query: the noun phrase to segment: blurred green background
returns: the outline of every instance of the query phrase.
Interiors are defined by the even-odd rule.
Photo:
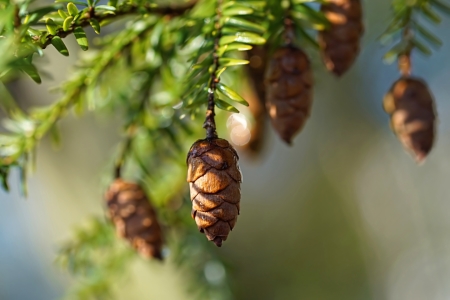
[[[385,51],[376,40],[391,18],[388,0],[365,2],[365,33],[362,52],[353,68],[340,80],[327,73],[315,52],[312,57],[316,80],[313,113],[303,132],[294,141],[294,147],[286,147],[268,127],[265,148],[258,158],[241,155],[241,167],[244,177],[242,188],[241,213],[237,227],[220,250],[233,265],[233,273],[229,274],[235,285],[234,299],[377,300],[399,300],[450,299],[450,202],[448,181],[450,177],[450,108],[448,99],[450,71],[450,20],[445,19],[435,33],[443,39],[445,45],[429,59],[416,54],[413,59],[413,73],[425,79],[435,96],[439,119],[437,142],[424,166],[419,166],[406,154],[389,128],[388,117],[382,110],[381,102],[384,94],[399,76],[395,65],[383,65],[382,58]],[[120,123],[115,119],[89,114],[79,119],[70,116],[61,122],[63,141],[61,148],[55,152],[47,138],[39,147],[37,170],[29,180],[29,196],[25,200],[18,192],[17,174],[13,174],[10,195],[0,190],[0,300],[39,300],[60,299],[73,281],[69,275],[55,266],[53,261],[59,245],[70,237],[71,229],[91,215],[103,216],[101,177],[119,139],[117,133]],[[186,281],[173,264],[139,260],[132,265],[133,272],[124,284],[117,287],[118,299],[192,299],[186,288]],[[48,48],[42,67],[54,77],[38,86],[28,79],[15,82],[10,86],[17,99],[37,105],[51,102],[57,97],[47,91],[68,75],[76,57],[65,58]],[[220,272],[211,265],[204,273],[213,284],[220,284]],[[79,51],[73,39],[67,39],[72,54]]]

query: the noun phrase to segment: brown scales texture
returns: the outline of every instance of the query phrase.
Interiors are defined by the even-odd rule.
[[[142,188],[137,184],[124,181],[121,179],[116,179],[111,185],[105,195],[105,197],[109,210],[109,215],[116,228],[117,235],[128,240],[133,247],[143,256],[147,258],[152,257],[162,259],[161,253],[162,243],[162,234],[161,229],[156,217],[156,214]]]
[[[200,231],[205,234],[208,239],[220,247],[227,238],[230,231],[234,228],[240,208],[240,184],[242,180],[240,170],[238,164],[238,155],[232,146],[224,139],[217,138],[209,140],[199,140],[192,145],[187,157],[188,171],[187,180],[190,185],[190,190],[192,205],[192,215]]]
[[[275,51],[269,64],[266,76],[266,107],[272,122],[273,126],[280,136],[286,143],[291,144],[292,137],[302,129],[307,119],[310,115],[313,97],[313,92],[312,88],[313,84],[312,73],[309,60],[306,54],[301,50],[292,46],[286,46]]]
[[[435,124],[436,116],[433,97],[424,81],[418,78],[410,77],[402,77],[394,83],[390,90],[385,97],[383,105],[385,110],[391,117],[391,126],[394,132],[402,143],[406,150],[410,152],[415,158],[418,163],[423,161],[432,148],[435,134]]]
[[[321,6],[321,10],[330,23],[330,27],[319,33],[319,44],[321,51],[323,60],[328,70],[340,76],[346,72],[353,63],[359,53],[360,45],[360,39],[363,33],[364,29],[362,21],[362,9],[360,0],[327,0],[329,1]]]

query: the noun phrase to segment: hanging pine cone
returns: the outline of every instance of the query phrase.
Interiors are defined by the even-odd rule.
[[[423,161],[432,148],[435,134],[435,121],[436,117],[433,98],[425,82],[419,78],[409,77],[402,77],[394,83],[387,95],[385,96],[383,105],[385,110],[391,117],[391,127],[404,146],[415,158],[418,163]]]
[[[294,135],[302,129],[311,111],[313,96],[312,88],[313,84],[312,73],[309,60],[306,54],[301,50],[292,46],[286,46],[276,50],[269,64],[266,76],[266,106],[273,126],[280,136],[286,143],[290,144]]]
[[[124,181],[121,179],[116,179],[111,185],[105,195],[105,197],[109,210],[110,217],[115,226],[118,236],[127,239],[136,250],[143,256],[147,258],[152,257],[162,259],[161,253],[162,243],[162,234],[161,229],[156,217],[156,214],[145,194],[144,190],[137,184]]]
[[[240,200],[241,196],[240,191],[241,175],[238,163],[238,156],[236,152],[229,142],[223,139],[217,138],[196,141],[192,146],[187,156],[188,171],[187,180],[190,185],[190,190],[192,205],[192,215],[200,231],[205,234],[208,239],[220,247],[227,238],[230,231],[234,228],[240,208]]]
[[[250,85],[253,89],[253,92],[248,93],[244,98],[248,101],[250,112],[254,119],[254,123],[251,127],[250,132],[250,139],[248,143],[240,147],[254,154],[260,152],[263,146],[265,138],[266,110],[265,107],[265,94],[264,73],[266,68],[267,56],[267,47],[260,46],[256,46],[246,52],[249,63],[246,69],[248,76]]]
[[[321,10],[330,23],[330,28],[319,33],[319,43],[324,63],[328,70],[340,76],[347,71],[357,57],[360,48],[359,43],[364,30],[362,19],[362,9],[360,0],[328,0],[326,4],[322,4]]]

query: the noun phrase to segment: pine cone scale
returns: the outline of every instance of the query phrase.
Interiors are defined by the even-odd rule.
[[[189,159],[188,172],[188,181],[194,181],[205,174],[211,167],[210,165],[204,164],[202,159],[199,157],[194,157],[196,158],[191,158]]]
[[[232,182],[228,187],[216,194],[217,196],[221,197],[225,201],[229,203],[235,204],[239,203],[239,202],[241,198],[240,187],[240,182]]]
[[[214,209],[209,210],[213,216],[224,221],[229,221],[235,219],[238,214],[238,207],[235,205],[231,204],[227,202],[223,202],[223,203]]]
[[[213,149],[201,155],[201,159],[204,163],[208,164],[218,170],[224,169],[228,165],[229,165],[233,164],[235,155],[230,151],[229,151],[222,149]]]
[[[217,195],[212,195],[210,194],[206,197],[202,194],[199,193],[193,200],[192,198],[193,208],[195,210],[202,211],[204,212],[209,211],[220,205],[224,202],[223,198]]]
[[[193,185],[195,189],[202,193],[210,194],[214,194],[219,192],[223,190],[230,184],[233,179],[225,172],[211,168],[207,173],[197,179]]]
[[[294,75],[292,76],[279,78],[276,83],[274,83],[271,92],[270,90],[270,95],[273,96],[284,99],[294,97],[299,94],[303,93],[307,87],[307,86],[298,83],[303,81],[302,76],[298,75]]]
[[[227,169],[226,170],[227,174],[236,182],[241,182],[242,180],[242,175],[239,169],[235,168],[229,168]]]
[[[201,228],[206,228],[218,222],[220,220],[214,216],[210,213],[206,212],[196,211],[194,213],[194,217],[198,227]]]
[[[192,200],[202,204],[197,204],[202,206],[209,210],[219,205],[224,201],[233,204],[238,205],[241,197],[239,183],[232,183],[225,189],[215,194],[197,193]]]
[[[236,217],[235,219],[228,221],[228,223],[230,227],[230,231],[232,231],[236,223],[237,219]]]
[[[205,233],[207,233],[207,236],[214,237],[214,238],[219,237],[223,240],[225,241],[227,239],[228,235],[231,230],[231,228],[228,222],[220,221],[218,222],[217,222],[213,225],[206,228],[205,229]]]

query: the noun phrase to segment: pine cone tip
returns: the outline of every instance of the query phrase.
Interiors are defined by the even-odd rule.
[[[152,247],[144,246],[142,247],[136,247],[137,251],[143,258],[148,259],[156,259],[160,261],[163,261],[163,257],[161,251]]]
[[[417,153],[416,151],[415,156],[415,160],[418,165],[423,165],[425,162],[427,155],[427,153],[421,152]]]
[[[332,72],[336,77],[341,78],[343,74],[344,75],[346,73],[347,69],[340,69],[335,68],[331,70],[333,71]]]
[[[221,247],[222,245],[223,240],[222,239],[221,237],[216,237],[213,241],[217,247]]]
[[[163,257],[161,252],[158,252],[153,255],[151,256],[154,258],[160,261],[163,261]]]
[[[292,137],[282,137],[282,139],[288,146],[292,146],[293,145],[292,141]]]

